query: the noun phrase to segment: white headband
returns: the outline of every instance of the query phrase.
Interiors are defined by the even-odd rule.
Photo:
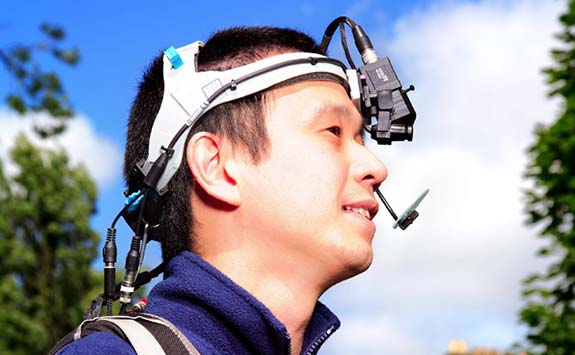
[[[163,60],[164,93],[162,103],[151,132],[147,159],[140,167],[143,173],[147,174],[153,164],[162,152],[162,147],[167,147],[181,129],[187,127],[184,133],[192,127],[203,114],[220,104],[232,101],[259,92],[282,82],[302,75],[314,73],[326,73],[334,75],[349,83],[352,98],[360,97],[356,70],[345,70],[339,62],[315,53],[287,53],[265,58],[256,62],[225,71],[197,71],[197,55],[203,43],[198,41],[175,50],[172,48],[166,51]],[[158,192],[163,193],[166,186],[181,164],[187,134],[181,134],[173,146],[173,154],[156,186]],[[221,91],[217,97],[212,96],[219,90]]]

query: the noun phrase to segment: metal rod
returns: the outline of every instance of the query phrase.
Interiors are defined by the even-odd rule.
[[[379,189],[375,189],[375,191],[378,196],[383,203],[386,208],[392,216],[396,222],[398,219],[398,218],[394,211],[392,209],[388,202],[386,200],[382,193],[381,193]]]

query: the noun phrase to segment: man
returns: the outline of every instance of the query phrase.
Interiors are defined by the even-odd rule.
[[[376,230],[372,219],[379,209],[373,191],[387,176],[386,168],[364,145],[362,135],[362,119],[346,91],[346,83],[333,74],[313,73],[288,80],[269,89],[216,107],[204,115],[188,135],[181,166],[169,183],[160,218],[163,259],[168,263],[163,280],[151,291],[146,312],[162,316],[174,324],[202,354],[314,354],[339,325],[339,320],[317,299],[330,287],[365,270],[372,261],[372,239]],[[293,30],[263,27],[225,29],[213,35],[199,52],[197,63],[200,70],[226,70],[284,53],[299,52],[320,53],[319,47],[311,38]],[[161,104],[163,92],[162,57],[158,57],[145,74],[132,108],[128,130],[124,170],[129,188],[134,191],[136,163],[147,157],[150,133]],[[132,346],[112,334],[95,333],[66,346],[61,354],[134,354]]]

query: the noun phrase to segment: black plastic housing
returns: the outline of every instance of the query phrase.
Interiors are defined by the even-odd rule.
[[[361,111],[371,131],[371,137],[380,144],[390,144],[394,141],[411,141],[413,137],[413,125],[416,118],[416,113],[407,95],[408,90],[403,90],[401,84],[389,59],[385,57],[373,63],[365,65],[359,68],[361,88]]]

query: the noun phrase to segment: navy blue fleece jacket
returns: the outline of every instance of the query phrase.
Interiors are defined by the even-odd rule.
[[[169,262],[164,275],[164,279],[153,288],[148,298],[147,312],[164,317],[178,327],[189,339],[201,354],[290,354],[290,337],[284,325],[259,301],[215,268],[193,253],[184,252],[174,258]],[[63,348],[59,354],[70,355],[79,354],[136,354],[131,346],[118,337],[107,333],[94,333]],[[305,333],[302,354],[315,354],[328,336],[340,326],[339,319],[318,301]]]

